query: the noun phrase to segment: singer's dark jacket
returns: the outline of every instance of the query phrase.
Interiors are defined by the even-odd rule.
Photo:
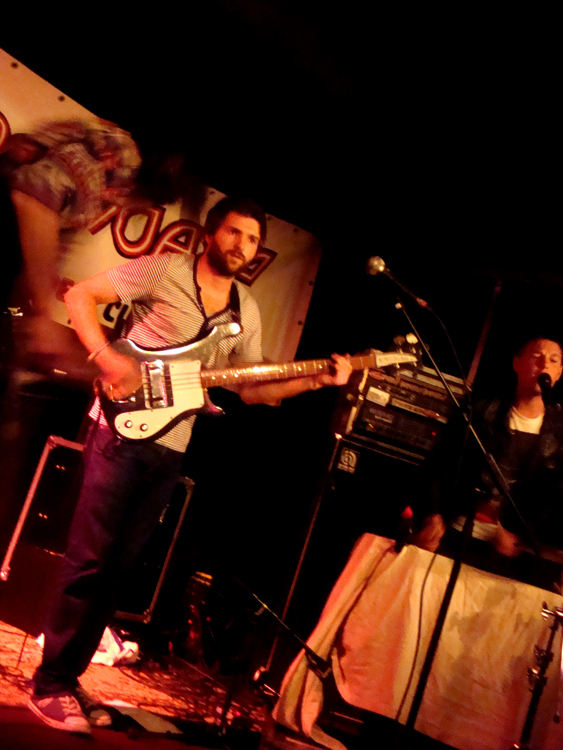
[[[528,448],[518,466],[518,476],[510,486],[510,492],[515,503],[538,543],[563,550],[563,412],[559,404],[547,405],[539,436],[529,436]],[[421,488],[422,513],[440,512],[447,522],[469,511],[472,506],[494,493],[495,486],[485,461],[473,438],[466,434],[466,426],[459,423],[449,424],[440,445],[427,462],[423,472],[424,478]],[[514,434],[508,427],[509,412],[512,404],[511,400],[494,399],[479,403],[474,409],[472,423],[486,450],[491,453],[499,464],[514,444]],[[507,501],[500,499],[500,521],[505,528],[524,538],[525,533],[519,520]]]

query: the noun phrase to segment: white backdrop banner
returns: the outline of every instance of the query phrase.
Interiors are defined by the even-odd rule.
[[[223,196],[209,187],[203,205],[189,205],[188,199],[172,205],[156,206],[137,214],[125,209],[111,209],[92,223],[87,229],[77,233],[61,261],[59,272],[60,282],[56,298],[52,301],[51,314],[54,320],[64,325],[69,323],[62,297],[69,286],[85,278],[144,254],[152,254],[168,251],[192,253],[196,251],[201,238],[201,228],[209,208]],[[267,247],[263,248],[241,278],[249,287],[260,308],[263,322],[263,345],[265,358],[279,362],[294,359],[310,302],[321,254],[319,243],[313,235],[273,216],[268,216]],[[78,118],[91,119],[94,115],[0,49],[0,147],[10,133],[30,132],[46,121]],[[127,307],[117,305],[99,310],[100,320],[110,328],[127,315]]]

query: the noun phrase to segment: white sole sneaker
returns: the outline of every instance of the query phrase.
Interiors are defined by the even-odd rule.
[[[29,698],[28,707],[45,723],[54,728],[69,732],[90,733],[90,725],[76,698],[71,693],[63,693],[55,695],[38,696],[34,695]]]

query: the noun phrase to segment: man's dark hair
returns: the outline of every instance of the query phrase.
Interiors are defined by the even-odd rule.
[[[529,331],[523,334],[516,343],[514,350],[514,356],[521,356],[525,348],[532,342],[540,340],[547,340],[556,343],[559,347],[563,356],[563,345],[560,337],[555,331],[543,330],[535,330]]]
[[[262,208],[253,200],[242,196],[233,195],[223,198],[209,210],[204,227],[204,233],[207,235],[214,235],[217,230],[221,225],[229,212],[234,212],[246,217],[253,218],[259,223],[260,229],[260,243],[263,244],[266,238],[267,228],[267,224],[266,215]]]

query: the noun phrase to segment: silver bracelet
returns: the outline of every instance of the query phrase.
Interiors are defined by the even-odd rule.
[[[90,362],[96,358],[101,352],[111,344],[111,341],[106,341],[106,342],[88,356],[86,362]]]

